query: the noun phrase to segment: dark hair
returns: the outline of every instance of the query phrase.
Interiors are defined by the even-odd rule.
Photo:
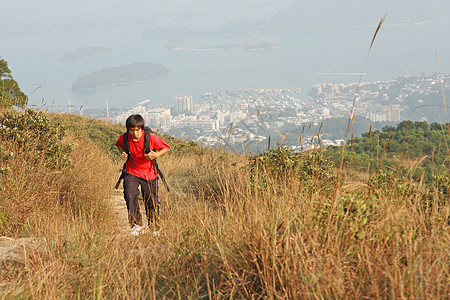
[[[138,114],[134,114],[134,115],[129,116],[126,121],[126,127],[128,131],[131,128],[138,127],[142,129],[143,131],[145,124],[144,120],[142,116]]]

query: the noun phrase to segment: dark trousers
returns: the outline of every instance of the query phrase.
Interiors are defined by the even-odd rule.
[[[128,218],[131,228],[135,224],[142,226],[142,217],[140,212],[138,199],[139,195],[139,185],[141,188],[141,192],[148,222],[148,225],[155,221],[156,215],[155,213],[156,207],[159,211],[160,206],[158,194],[158,179],[150,180],[146,180],[127,173],[125,173],[123,186],[124,192],[124,197],[127,205],[128,213]]]

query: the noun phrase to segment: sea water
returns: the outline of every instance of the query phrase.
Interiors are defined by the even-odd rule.
[[[181,94],[191,94],[195,103],[201,103],[201,93],[252,88],[302,88],[304,100],[308,98],[307,93],[313,84],[325,82],[358,82],[360,72],[365,71],[362,81],[391,80],[407,71],[413,74],[437,72],[435,49],[441,53],[441,71],[446,72],[449,68],[449,59],[445,55],[450,52],[450,46],[442,39],[431,38],[428,34],[430,27],[386,27],[379,32],[364,70],[363,67],[376,26],[369,28],[328,29],[264,33],[240,36],[186,38],[181,41],[182,48],[192,50],[180,50],[166,49],[170,39],[148,39],[143,37],[144,29],[134,29],[107,31],[73,32],[67,33],[55,32],[45,35],[0,39],[0,56],[7,61],[15,79],[29,98],[29,105],[43,106],[56,111],[62,111],[75,110],[88,107],[95,108],[105,108],[108,101],[109,107],[125,108],[130,107],[141,101],[149,99],[154,106],[173,106],[174,97]],[[79,77],[106,67],[120,66],[139,62],[162,64],[170,70],[169,74],[160,76],[144,83],[111,87],[89,92],[72,92],[71,83]],[[196,51],[191,49],[214,47],[242,43],[254,39],[276,43],[280,47],[275,50],[250,52],[234,50]],[[108,47],[118,52],[77,61],[64,62],[59,59],[66,53],[88,46]],[[425,26],[440,26],[440,24],[431,24]],[[409,38],[413,32],[416,39]]]

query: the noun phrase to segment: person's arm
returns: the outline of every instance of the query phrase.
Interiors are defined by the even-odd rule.
[[[125,151],[123,147],[116,145],[116,146],[121,154],[121,158],[124,160],[127,160],[128,159],[128,155]]]
[[[149,153],[145,154],[144,153],[144,157],[148,160],[152,160],[162,156],[166,154],[169,150],[169,148],[162,148],[162,149],[156,152],[157,151],[150,151]]]
[[[128,155],[125,151],[124,147],[123,136],[125,134],[122,134],[116,142],[115,145],[121,154],[121,158],[124,160],[126,160],[128,159]]]

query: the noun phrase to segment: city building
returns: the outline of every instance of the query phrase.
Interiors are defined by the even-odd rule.
[[[193,105],[192,96],[190,95],[179,95],[175,97],[175,112],[178,113],[189,113],[189,114],[193,112]]]
[[[143,115],[143,116],[147,123],[150,127],[155,128],[163,127],[169,129],[171,128],[171,113],[169,108],[154,108],[152,109],[148,109]]]
[[[393,106],[389,107],[387,120],[391,122],[396,122],[400,121],[400,107],[398,106]]]

